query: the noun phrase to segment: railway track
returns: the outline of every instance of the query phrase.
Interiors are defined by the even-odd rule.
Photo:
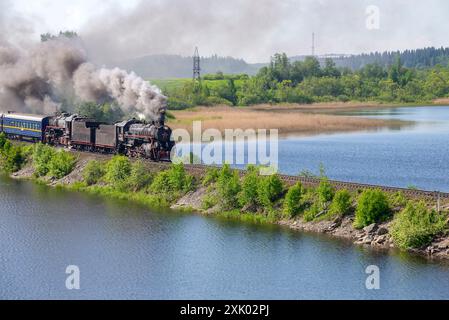
[[[437,200],[439,199],[445,202],[449,202],[449,193],[443,192],[414,189],[377,185],[342,181],[332,180],[328,180],[337,190],[342,189],[346,189],[350,191],[357,191],[367,189],[379,189],[385,192],[392,193],[396,193],[400,192],[405,196],[411,198],[415,198],[431,200]],[[318,186],[320,182],[320,178],[294,176],[282,174],[279,174],[280,178],[288,185],[292,185],[300,181],[305,187],[314,187]],[[198,176],[204,175],[208,168],[218,167],[216,166],[203,165],[195,164],[187,164],[185,167],[187,171],[193,175]],[[168,169],[171,163],[152,163],[150,166],[157,167],[161,170]],[[240,175],[244,175],[246,170],[238,169]]]
[[[385,192],[392,193],[400,192],[405,196],[409,198],[424,199],[435,201],[440,200],[449,206],[449,193],[445,192],[422,190],[378,185],[332,180],[328,180],[337,190],[342,189],[346,189],[349,191],[359,191],[365,189],[379,189]],[[320,182],[320,178],[294,176],[282,174],[279,174],[280,178],[288,185],[292,185],[300,181],[305,187],[314,187],[318,186]],[[208,168],[219,168],[219,166],[204,165],[196,164],[186,164],[185,169],[191,174],[195,176],[203,176]],[[170,167],[171,163],[165,162],[152,162],[148,161],[148,168],[156,171],[165,170]],[[99,157],[103,159],[111,157],[111,155],[98,154],[94,153],[76,151],[72,150],[72,152],[79,154],[90,155]],[[246,171],[242,169],[237,169],[242,177]]]

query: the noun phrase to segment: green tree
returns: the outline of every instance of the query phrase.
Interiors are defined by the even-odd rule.
[[[68,152],[60,150],[61,151],[54,153],[48,165],[48,171],[50,176],[55,178],[60,179],[72,172],[76,164],[76,159],[73,155]]]
[[[11,142],[4,139],[0,135],[0,171],[11,172],[15,172],[21,169],[23,165],[26,161],[27,157],[26,153],[22,147],[13,145]]]
[[[340,71],[338,70],[334,61],[330,58],[326,58],[325,61],[325,65],[322,71],[322,73],[324,76],[331,77],[340,77],[341,75]]]
[[[413,202],[408,203],[406,207],[396,216],[392,224],[391,233],[394,243],[399,247],[403,249],[414,248],[419,248],[428,244],[432,241],[433,237],[444,230],[446,226],[446,218],[444,214],[440,214],[433,210],[429,210],[423,201],[417,203]]]
[[[284,201],[283,210],[284,215],[288,218],[292,218],[301,212],[304,208],[303,198],[305,191],[301,183],[299,182],[294,185],[295,186],[290,187],[287,193]]]
[[[188,175],[182,163],[177,164],[173,164],[169,170],[162,171],[157,174],[154,178],[151,184],[150,189],[152,192],[166,196],[170,201],[175,199],[178,195],[186,192],[192,190],[194,181],[192,176]]]
[[[274,174],[275,175],[271,175],[263,177],[258,185],[258,202],[266,208],[271,208],[275,201],[279,199],[283,193],[284,189],[283,184],[278,175]]]
[[[0,132],[0,151],[3,150],[4,146],[7,141],[6,134],[4,132]]]
[[[49,165],[54,156],[55,156],[56,152],[54,149],[48,146],[39,143],[34,146],[34,148],[32,156],[33,161],[33,165],[35,169],[35,174],[38,176],[45,176],[49,173],[50,167],[49,169]]]
[[[129,184],[133,191],[138,191],[148,185],[151,180],[151,175],[149,174],[147,169],[144,164],[140,159],[132,164],[131,173],[129,179]]]
[[[343,190],[338,190],[335,194],[329,210],[329,215],[332,216],[338,215],[343,216],[349,213],[351,209],[352,205],[351,200],[351,196],[349,192],[345,189],[341,189]]]
[[[239,195],[239,200],[242,207],[248,206],[252,206],[257,205],[258,199],[258,185],[260,179],[256,167],[252,165],[247,167],[247,172],[243,178],[241,191]]]
[[[106,173],[105,177],[107,182],[121,190],[125,188],[128,179],[131,173],[132,167],[130,160],[124,156],[114,156],[107,164],[106,169]]]
[[[217,180],[217,189],[219,197],[219,201],[222,208],[226,210],[237,208],[239,207],[238,195],[241,189],[240,182],[240,178],[238,173],[236,170],[232,170],[229,164],[224,164],[220,172],[219,176]]]
[[[319,62],[317,58],[313,57],[306,57],[304,61],[302,63],[302,68],[301,66],[304,76],[304,78],[313,77],[318,77],[322,75],[321,67]]]
[[[386,196],[384,192],[379,189],[365,189],[359,197],[356,212],[354,224],[355,228],[362,228],[371,224],[384,220],[390,214],[390,210],[388,201]]]
[[[96,160],[91,160],[86,166],[83,172],[83,177],[85,182],[89,185],[93,185],[99,182],[101,178],[103,178],[106,172],[104,168],[104,164]]]
[[[326,175],[324,166],[321,162],[320,167],[320,183],[317,189],[318,199],[320,203],[320,207],[323,208],[328,202],[332,201],[333,197],[334,197],[335,191],[333,187],[329,181],[328,177]]]
[[[233,105],[237,105],[238,101],[237,95],[237,91],[233,79],[226,79],[224,85],[220,85],[216,90],[216,95],[219,97],[231,102]]]
[[[59,35],[54,35],[50,33],[41,34],[41,42],[45,42],[51,40],[57,39],[62,37],[71,39],[79,37],[78,36],[78,35],[75,31],[71,31],[67,30],[68,31],[61,31],[60,30]]]
[[[99,104],[91,102],[87,102],[79,104],[76,108],[77,113],[81,115],[100,122],[111,123],[116,122],[120,120],[124,117],[124,113],[119,107],[114,104],[109,103]]]

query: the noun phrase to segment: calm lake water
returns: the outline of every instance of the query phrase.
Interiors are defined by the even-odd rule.
[[[306,137],[292,137],[280,139],[278,148],[279,152],[278,162],[280,172],[295,175],[305,170],[318,175],[320,164],[324,165],[327,174],[331,179],[401,187],[412,187],[433,191],[449,191],[449,107],[405,107],[368,110],[356,113],[352,112],[341,113],[349,116],[413,121],[413,124],[400,127],[380,129],[372,131],[338,134],[329,134]],[[244,148],[247,164],[248,143]]]
[[[415,121],[414,125],[402,127],[401,129],[387,129],[371,132],[325,135],[303,138],[291,138],[280,141],[279,156],[280,170],[285,173],[296,174],[305,169],[317,172],[320,163],[324,164],[327,174],[333,179],[402,187],[415,186],[421,189],[445,191],[449,191],[449,107],[409,107],[405,108],[394,108],[346,114],[350,115],[376,118]]]
[[[0,177],[0,299],[29,298],[100,299],[326,299],[449,299],[449,265],[397,252],[376,251],[324,236],[296,232],[275,226],[263,226],[222,220],[187,214],[151,211],[123,202],[108,200],[77,193],[53,189],[27,182]],[[316,170],[320,162],[324,163],[330,176],[336,179],[404,186],[414,184],[423,188],[449,191],[448,160],[449,107],[433,108],[406,108],[375,111],[367,116],[413,120],[417,120],[417,125],[396,131],[386,129],[378,132],[344,134],[282,140],[280,148],[281,171],[295,174],[303,169]],[[380,269],[381,289],[373,291],[365,289],[365,268],[370,265],[377,265]],[[81,289],[72,291],[65,289],[67,265],[79,266],[81,274]]]
[[[53,189],[28,182],[0,178],[0,299],[108,299],[365,299],[416,299],[449,299],[449,265],[427,262],[420,258],[404,254],[379,252],[355,246],[347,242],[320,236],[296,232],[273,226],[262,226],[170,212],[154,212],[122,202],[104,200],[82,194]],[[380,290],[365,290],[365,267],[376,264],[380,269]],[[67,265],[77,265],[80,269],[80,290],[69,291],[65,287]]]

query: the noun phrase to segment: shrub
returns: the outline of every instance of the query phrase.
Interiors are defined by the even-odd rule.
[[[314,220],[321,211],[320,210],[320,206],[315,202],[304,212],[304,216],[303,214],[304,221],[309,222]]]
[[[6,172],[15,172],[21,169],[22,165],[26,162],[27,156],[26,150],[20,146],[16,146],[12,144],[7,140],[0,137],[0,159],[1,169]]]
[[[318,198],[321,205],[324,206],[324,204],[328,203],[328,202],[332,201],[335,192],[334,189],[327,178],[326,177],[322,177],[319,185],[317,189]]]
[[[355,217],[354,226],[357,228],[362,228],[373,223],[379,222],[387,217],[390,211],[389,206],[386,195],[379,189],[365,189],[361,194],[358,200],[358,204]]]
[[[290,188],[287,193],[284,202],[283,212],[286,217],[290,218],[295,216],[298,214],[303,210],[304,204],[302,200],[304,194],[304,190],[302,185],[299,181],[298,183],[291,187]]]
[[[278,175],[277,174],[263,177],[258,185],[258,202],[267,208],[271,208],[274,202],[280,198],[283,194],[284,188],[283,184]]]
[[[305,169],[304,169],[300,171],[298,175],[299,177],[310,178],[317,178],[317,177],[314,173],[309,170]]]
[[[437,213],[435,210],[429,210],[426,206],[424,202],[420,202],[416,203],[410,202],[395,218],[392,225],[391,232],[392,237],[395,244],[402,249],[417,248],[427,245],[431,242],[434,236],[444,230],[446,224],[445,219],[445,215]]]
[[[158,194],[167,193],[169,193],[171,188],[170,189],[169,180],[169,175],[167,171],[162,171],[158,173],[157,173],[151,185],[150,186],[150,191]]]
[[[217,168],[207,168],[206,173],[204,177],[202,182],[203,186],[207,186],[211,184],[216,182],[218,178],[219,174],[219,169]]]
[[[62,151],[54,153],[48,165],[48,171],[51,176],[55,178],[60,179],[72,172],[76,164],[76,159],[73,155],[68,152],[60,150]]]
[[[133,191],[137,191],[142,189],[143,188],[147,185],[148,185],[151,180],[151,176],[141,160],[139,160],[132,164],[131,173],[129,177],[129,186],[131,187]]]
[[[211,194],[208,194],[203,197],[201,207],[203,210],[207,210],[213,207],[217,204],[217,200],[216,196],[215,196]]]
[[[170,97],[168,100],[168,109],[171,110],[181,110],[185,109],[190,108],[193,106],[192,104],[180,99],[174,97]]]
[[[186,172],[183,164],[175,164],[167,171],[168,173],[168,178],[169,184],[171,189],[175,191],[182,191],[186,192],[191,190],[193,186],[193,177],[187,174]]]
[[[6,134],[3,132],[1,132],[0,135],[0,151],[3,150],[4,146],[7,141]]]
[[[33,165],[35,169],[35,175],[39,177],[40,176],[46,176],[49,172],[50,169],[49,166],[52,159],[55,156],[56,152],[54,148],[39,143],[35,145],[32,156],[33,161]]]
[[[130,160],[124,156],[114,156],[107,164],[106,169],[106,173],[105,177],[107,182],[120,189],[126,188],[126,183],[131,173],[131,168],[132,168]]]
[[[258,186],[260,178],[257,171],[256,167],[252,165],[247,167],[247,171],[243,179],[242,184],[242,189],[239,195],[239,201],[242,207],[256,205],[258,201]]]
[[[219,198],[219,202],[222,208],[228,210],[240,207],[239,206],[238,195],[241,189],[240,182],[240,178],[237,171],[230,168],[229,164],[225,164],[220,171],[217,181],[217,189]]]
[[[94,160],[91,160],[86,166],[83,172],[83,178],[87,185],[93,185],[99,182],[101,178],[105,175],[106,171],[105,173],[104,165],[98,161]]]
[[[328,213],[329,216],[341,215],[342,216],[347,214],[350,212],[352,204],[351,201],[351,196],[349,192],[347,190],[343,189],[336,192]]]
[[[391,199],[391,203],[394,207],[395,206],[403,207],[407,205],[407,200],[403,193],[404,192],[399,191],[392,195]]]
[[[193,177],[187,174],[183,164],[173,164],[169,170],[159,172],[155,177],[151,185],[150,186],[150,190],[155,193],[164,195],[168,198],[173,199],[181,192],[186,192],[191,190],[193,186]]]

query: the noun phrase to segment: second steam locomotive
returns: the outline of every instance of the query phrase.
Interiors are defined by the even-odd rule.
[[[162,122],[156,122],[148,123],[135,119],[126,120],[112,125],[99,122],[79,115],[63,114],[52,116],[12,113],[0,114],[0,132],[4,132],[8,137],[13,139],[28,140],[85,151],[128,155],[126,156],[145,158],[155,161],[170,161],[170,153],[175,144],[171,139],[171,129]]]

